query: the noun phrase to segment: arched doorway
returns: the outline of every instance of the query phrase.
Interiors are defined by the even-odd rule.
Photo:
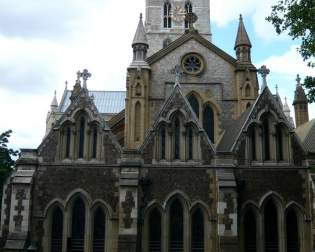
[[[277,252],[279,251],[278,236],[278,217],[276,205],[274,204],[273,200],[269,200],[266,204],[264,210],[264,224],[265,244],[265,252]]]
[[[160,211],[156,208],[155,208],[150,212],[149,219],[149,251],[152,252],[160,252],[161,250],[161,215]]]
[[[298,219],[295,211],[291,208],[287,211],[286,216],[286,236],[287,252],[298,252],[300,251],[299,236]]]
[[[59,207],[55,207],[52,214],[51,231],[51,252],[58,252],[62,251],[62,247],[63,231],[63,214],[60,208]]]
[[[72,225],[70,242],[69,246],[71,252],[84,252],[84,248],[85,228],[85,206],[83,201],[80,197],[74,202],[72,212]]]
[[[172,203],[170,207],[169,220],[169,238],[170,236],[169,251],[172,252],[182,252],[183,250],[183,242],[184,228],[183,224],[184,220],[183,211],[183,207],[181,203],[178,199],[175,199]]]
[[[94,214],[93,229],[93,252],[104,252],[105,244],[105,240],[106,222],[105,213],[101,207],[99,207],[95,210]]]
[[[255,215],[252,209],[250,209],[245,213],[243,222],[244,228],[244,246],[245,252],[256,252],[256,220]]]
[[[202,210],[199,208],[198,208],[193,212],[192,216],[191,233],[191,251],[194,252],[203,252],[204,250],[204,218]]]

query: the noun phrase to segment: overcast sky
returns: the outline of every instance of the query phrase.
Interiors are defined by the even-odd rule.
[[[110,0],[0,0],[0,118],[0,133],[10,128],[14,131],[11,141],[11,147],[18,148],[36,148],[40,143],[44,135],[46,118],[54,92],[56,89],[59,102],[65,87],[65,80],[69,82],[69,89],[73,86],[77,71],[87,67],[93,76],[88,83],[88,88],[92,90],[125,90],[126,69],[132,58],[131,44],[137,24],[140,12],[144,12],[145,0],[122,1]],[[287,96],[291,105],[295,86],[296,73],[303,77],[311,74],[315,75],[314,70],[309,69],[296,51],[298,41],[292,41],[286,35],[276,36],[272,26],[266,22],[265,18],[270,11],[270,6],[277,0],[211,0],[211,24],[213,35],[213,42],[233,56],[235,55],[233,49],[238,22],[238,16],[242,12],[253,46],[253,60],[257,67],[266,64],[270,68],[269,85],[273,91],[277,83],[281,97]],[[315,110],[313,104],[310,108],[311,119],[315,117]]]

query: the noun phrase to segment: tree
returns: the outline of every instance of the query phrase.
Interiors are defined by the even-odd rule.
[[[301,44],[298,50],[301,55],[303,60],[307,62],[309,67],[314,68],[315,66],[314,58],[315,56],[315,0],[279,0],[277,4],[272,7],[272,11],[270,15],[265,19],[272,23],[275,28],[277,33],[279,34],[284,32],[288,32],[288,35],[294,40],[299,39],[301,40]],[[311,76],[306,76],[304,83],[304,87],[307,89],[309,102],[315,102],[315,78]]]
[[[9,130],[0,135],[0,201],[2,198],[2,188],[7,178],[10,174],[12,172],[15,162],[13,158],[14,157],[18,156],[18,151],[14,151],[13,149],[8,148],[9,139],[13,131]],[[1,205],[1,200],[0,203]]]

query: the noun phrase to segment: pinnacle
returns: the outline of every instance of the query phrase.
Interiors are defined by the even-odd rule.
[[[58,107],[58,104],[56,96],[56,91],[55,89],[54,96],[54,97],[51,104],[51,107]]]
[[[132,45],[134,46],[136,44],[143,44],[148,45],[148,43],[145,30],[143,23],[142,17],[142,13],[141,12],[140,17],[137,29]]]
[[[247,46],[251,48],[252,46],[248,35],[244,24],[242,15],[240,15],[239,22],[239,24],[237,36],[235,44],[235,49],[240,46]]]

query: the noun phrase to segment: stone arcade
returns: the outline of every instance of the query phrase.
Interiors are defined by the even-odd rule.
[[[313,250],[314,224],[314,187],[309,167],[315,163],[315,121],[308,121],[307,99],[298,77],[294,104],[298,129],[294,127],[287,101],[283,104],[278,93],[272,94],[268,87],[267,76],[270,72],[266,66],[257,69],[251,62],[251,43],[241,16],[235,46],[236,58],[232,57],[213,44],[211,40],[209,0],[146,0],[145,24],[141,16],[132,45],[134,56],[127,72],[126,92],[92,91],[88,89],[88,80],[92,75],[86,70],[78,73],[72,90],[65,89],[61,102],[54,97],[47,119],[47,129],[45,137],[37,149],[23,149],[16,168],[4,187],[1,217],[1,245],[4,251],[22,251],[26,250],[52,252],[131,252],[136,251],[191,252],[264,252],[309,252]],[[262,87],[259,92],[258,73],[263,77]]]

